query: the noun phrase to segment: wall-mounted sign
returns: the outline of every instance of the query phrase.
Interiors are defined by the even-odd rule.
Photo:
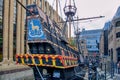
[[[28,27],[27,25],[28,29],[28,40],[37,40],[46,39],[45,35],[43,31],[41,21],[38,19],[29,19],[28,22]]]

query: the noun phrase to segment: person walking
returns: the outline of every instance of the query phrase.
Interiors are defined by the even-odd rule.
[[[118,69],[118,74],[120,74],[120,60],[117,65]]]

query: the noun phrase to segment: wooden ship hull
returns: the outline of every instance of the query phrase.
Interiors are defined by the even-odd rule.
[[[37,67],[41,73],[42,76],[48,80],[70,80],[73,76],[74,78],[75,73],[74,68],[78,66],[78,53],[77,49],[74,48],[69,45],[62,37],[62,32],[58,25],[47,16],[37,5],[30,5],[26,8],[30,11],[26,13],[27,17],[26,21],[27,23],[27,43],[29,47],[29,53],[23,54],[16,54],[16,60],[18,64],[28,65],[29,66],[33,68],[35,77],[35,80],[41,80],[41,78],[39,75],[39,73],[36,68]]]

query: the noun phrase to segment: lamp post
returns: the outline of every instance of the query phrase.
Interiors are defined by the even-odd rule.
[[[113,55],[113,49],[111,49],[111,78],[113,78],[114,74],[114,68]]]

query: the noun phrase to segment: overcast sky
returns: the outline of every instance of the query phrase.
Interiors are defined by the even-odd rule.
[[[80,29],[85,28],[86,30],[97,29],[103,28],[105,22],[108,22],[106,21],[111,20],[115,13],[117,9],[120,5],[120,0],[75,0],[76,8],[77,6],[77,11],[76,16],[78,16],[80,18],[85,18],[90,17],[101,16],[99,15],[105,16],[105,18],[97,19],[90,21],[91,20],[85,21],[80,21],[79,25]],[[65,6],[65,2],[66,0],[60,0],[61,4],[61,5],[62,11],[64,6]],[[53,2],[56,0],[46,0],[48,1],[53,5],[54,3],[54,7],[56,2]],[[64,13],[61,14],[64,15]],[[67,0],[68,1],[70,0]]]

